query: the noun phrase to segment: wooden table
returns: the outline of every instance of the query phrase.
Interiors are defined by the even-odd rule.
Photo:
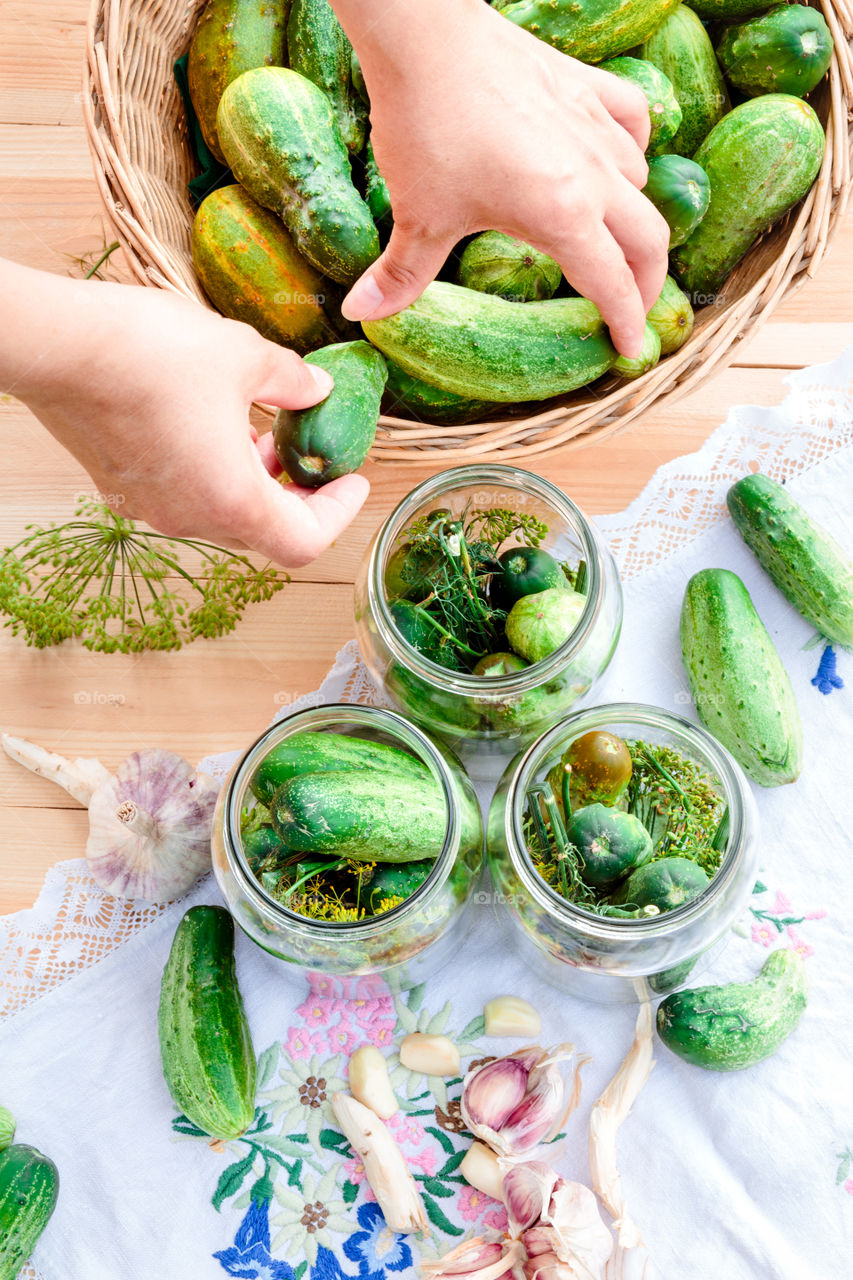
[[[352,630],[352,582],[368,540],[387,511],[410,487],[438,467],[384,464],[366,467],[373,491],[360,516],[335,547],[306,569],[273,601],[253,608],[234,634],[218,641],[200,641],[181,651],[134,656],[90,654],[75,643],[37,652],[0,630],[0,726],[71,756],[96,754],[110,767],[141,745],[169,747],[195,761],[210,752],[246,743],[268,723],[280,703],[317,687]],[[107,235],[82,128],[80,106],[87,0],[4,0],[0,9],[0,254],[61,274],[81,274],[73,259],[97,251]],[[535,468],[563,487],[590,514],[620,510],[638,493],[661,462],[696,449],[735,403],[775,404],[784,395],[783,378],[788,370],[831,358],[853,339],[853,298],[846,284],[853,276],[853,224],[847,224],[818,278],[786,301],[731,367],[691,396],[648,413],[629,433],[601,444],[540,459]],[[34,902],[48,866],[83,853],[87,814],[55,788],[0,757],[0,913],[22,908]],[[19,539],[26,524],[68,518],[78,494],[93,490],[90,480],[22,405],[0,397],[0,546]]]

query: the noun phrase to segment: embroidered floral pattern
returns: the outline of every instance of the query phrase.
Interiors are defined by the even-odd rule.
[[[844,688],[844,681],[837,671],[837,656],[831,645],[827,644],[823,651],[816,675],[811,679],[811,684],[816,687],[821,694],[827,695],[836,689]]]
[[[784,892],[777,890],[774,902],[768,907],[750,907],[752,918],[751,939],[769,949],[783,936],[788,949],[797,950],[805,959],[814,954],[814,947],[796,931],[795,926],[825,918],[827,910],[819,908],[798,914],[791,901]],[[758,881],[753,890],[753,896],[762,896],[770,891],[762,882]]]

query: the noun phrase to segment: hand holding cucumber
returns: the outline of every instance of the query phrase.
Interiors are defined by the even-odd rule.
[[[416,6],[397,0],[332,0],[333,7],[358,53],[371,101],[372,140],[379,168],[388,184],[395,228],[385,252],[354,285],[344,305],[348,318],[377,320],[397,312],[415,300],[436,275],[453,247],[467,234],[492,228],[520,238],[557,260],[573,287],[598,305],[619,351],[635,357],[642,347],[645,315],[659,296],[665,277],[669,231],[663,219],[641,194],[648,172],[643,153],[649,135],[649,112],[644,94],[634,85],[564,55],[508,21],[481,0],[420,0]]]
[[[252,549],[285,566],[301,566],[318,556],[355,517],[369,488],[364,478],[349,474],[316,491],[275,482],[280,471],[269,435],[259,440],[249,422],[249,406],[255,400],[294,410],[322,401],[332,388],[331,376],[243,324],[225,319],[167,291],[67,279],[0,261],[0,281],[9,316],[0,348],[0,389],[18,396],[88,471],[98,490],[121,515],[140,518],[171,536],[190,535],[228,546]]]

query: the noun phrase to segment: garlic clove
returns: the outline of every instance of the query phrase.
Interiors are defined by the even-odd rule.
[[[403,1066],[415,1072],[421,1072],[429,1076],[448,1077],[459,1075],[460,1070],[460,1057],[459,1050],[448,1037],[441,1035],[432,1035],[420,1032],[415,1032],[404,1037],[400,1047],[400,1060]]]
[[[470,1185],[499,1201],[504,1200],[503,1187],[504,1175],[496,1155],[489,1146],[476,1140],[467,1151],[459,1166],[459,1171]]]
[[[458,1245],[441,1259],[420,1262],[421,1275],[430,1280],[441,1280],[445,1277],[452,1277],[456,1280],[499,1280],[503,1277],[519,1275],[524,1256],[523,1246],[518,1241],[503,1241],[487,1242],[481,1237],[475,1237]]]
[[[171,752],[152,749],[133,753],[119,767],[115,774],[94,792],[89,803],[90,830],[85,851],[95,882],[112,895],[158,903],[170,901],[186,893],[198,877],[211,866],[210,841],[213,814],[219,790],[219,782],[195,771],[187,761]]]
[[[371,1109],[383,1120],[387,1120],[398,1111],[398,1102],[391,1085],[384,1057],[374,1045],[365,1045],[356,1050],[349,1059],[349,1083],[352,1094],[360,1102]]]
[[[428,1230],[428,1221],[415,1182],[398,1145],[382,1120],[367,1107],[349,1095],[341,1092],[332,1095],[331,1105],[339,1126],[355,1152],[362,1158],[366,1178],[384,1215],[386,1224],[391,1232],[416,1233]]]
[[[498,1059],[483,1066],[467,1077],[463,1087],[463,1117],[469,1128],[473,1125],[485,1126],[494,1131],[499,1131],[522,1102],[526,1094],[529,1076],[529,1072],[521,1061],[510,1057]]]
[[[485,1004],[484,1011],[484,1027],[486,1035],[492,1037],[504,1037],[513,1036],[526,1037],[539,1035],[541,1028],[541,1018],[535,1008],[524,999],[514,996],[505,995],[494,998]]]
[[[503,1196],[509,1215],[511,1235],[516,1236],[533,1227],[546,1212],[551,1201],[552,1192],[560,1180],[555,1171],[542,1162],[531,1162],[513,1164],[503,1175]]]

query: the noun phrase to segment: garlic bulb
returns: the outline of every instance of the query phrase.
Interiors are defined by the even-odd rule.
[[[581,1057],[576,1064],[572,1091],[567,1101],[565,1083],[559,1069],[559,1063],[574,1056],[574,1045],[563,1044],[544,1051],[538,1046],[530,1046],[516,1050],[469,1073],[465,1078],[461,1100],[461,1114],[464,1122],[473,1135],[493,1148],[499,1156],[511,1157],[525,1156],[541,1142],[554,1137],[580,1098],[580,1068],[587,1059]]]
[[[210,838],[213,814],[219,789],[217,780],[196,772],[186,760],[172,752],[151,748],[131,754],[112,775],[96,760],[69,760],[23,740],[3,735],[3,746],[9,756],[40,776],[48,777],[89,808],[89,830],[85,853],[94,879],[108,894],[160,904],[182,896],[210,865]]]
[[[610,1232],[601,1218],[594,1193],[582,1184],[564,1181],[548,1166],[540,1162],[515,1163],[504,1175],[503,1190],[509,1216],[510,1234],[523,1242],[527,1257],[524,1267],[525,1280],[602,1280],[604,1267],[613,1251],[613,1240]]]

